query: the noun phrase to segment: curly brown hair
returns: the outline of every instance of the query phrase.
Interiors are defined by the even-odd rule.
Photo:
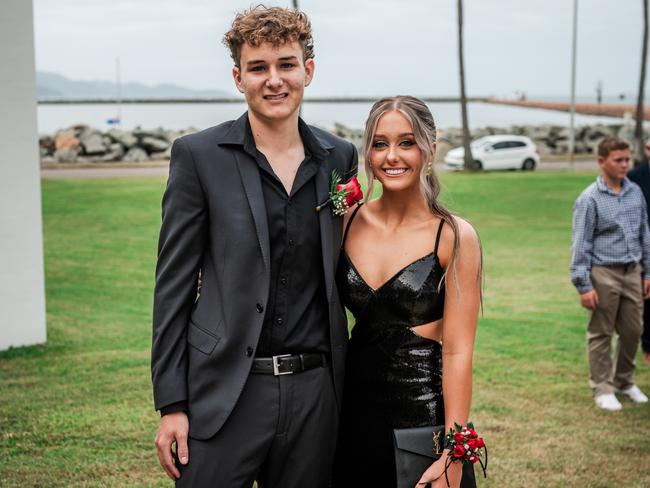
[[[255,47],[265,42],[269,42],[274,46],[278,46],[288,42],[298,41],[301,45],[303,52],[303,61],[314,57],[314,48],[310,21],[305,13],[292,9],[277,7],[267,7],[263,5],[258,5],[236,15],[229,31],[224,35],[223,42],[228,48],[236,66],[240,67],[241,46],[245,43]]]

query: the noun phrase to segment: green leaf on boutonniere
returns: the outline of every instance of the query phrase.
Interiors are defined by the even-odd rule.
[[[330,194],[336,194],[337,192],[337,187],[341,180],[339,175],[337,169],[333,169],[331,176],[330,187]]]

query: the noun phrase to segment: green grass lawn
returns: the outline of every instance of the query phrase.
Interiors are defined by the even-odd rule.
[[[44,181],[43,190],[48,336],[48,345],[6,351],[0,357],[0,486],[171,486],[157,463],[153,441],[159,417],[152,404],[149,363],[152,295],[156,247],[164,179],[131,179],[127,180]],[[478,485],[492,487],[581,487],[650,486],[650,406],[636,406],[625,400],[622,412],[608,413],[595,409],[588,386],[585,341],[586,313],[581,309],[568,277],[572,204],[577,194],[594,179],[594,174],[550,173],[494,173],[490,174],[443,174],[444,200],[456,212],[468,218],[480,232],[485,255],[485,286],[484,309],[476,344],[472,417],[490,447],[490,476]],[[641,388],[650,391],[650,366],[639,362],[637,381]]]

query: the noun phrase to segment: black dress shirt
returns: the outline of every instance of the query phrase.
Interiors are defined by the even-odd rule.
[[[256,351],[256,357],[267,357],[272,355],[317,352],[330,353],[328,308],[324,279],[319,220],[315,209],[318,204],[314,178],[321,162],[316,155],[317,141],[308,126],[299,118],[299,131],[305,150],[305,158],[299,166],[289,195],[263,154],[257,150],[249,122],[247,119],[243,150],[255,159],[259,168],[268,222],[271,260],[270,265],[270,289],[263,326]],[[187,409],[186,402],[179,402],[163,407],[160,411],[162,415]]]
[[[319,167],[319,161],[313,156],[315,140],[313,135],[305,123],[299,120],[299,128],[305,151],[305,158],[299,166],[289,195],[263,154],[256,149],[252,133],[248,124],[244,150],[256,159],[259,166],[268,222],[271,260],[270,267],[271,276],[269,297],[266,308],[266,313],[256,352],[257,357],[294,353],[319,352],[328,353],[330,349],[329,338],[328,308],[325,289],[318,214],[315,209],[318,204],[314,179]]]

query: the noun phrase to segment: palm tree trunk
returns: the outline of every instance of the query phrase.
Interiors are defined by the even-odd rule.
[[[648,0],[643,0],[644,24],[642,47],[642,54],[640,78],[637,102],[636,116],[635,137],[636,147],[635,166],[647,164],[648,160],[644,148],[644,134],[643,130],[644,110],[644,89],[646,72],[648,41]]]
[[[469,128],[467,112],[467,105],[465,89],[464,67],[463,44],[463,4],[462,0],[457,0],[458,12],[458,38],[460,81],[460,96],[462,123],[462,134],[464,153],[464,167],[467,171],[476,169],[471,151],[470,143],[471,139]]]

